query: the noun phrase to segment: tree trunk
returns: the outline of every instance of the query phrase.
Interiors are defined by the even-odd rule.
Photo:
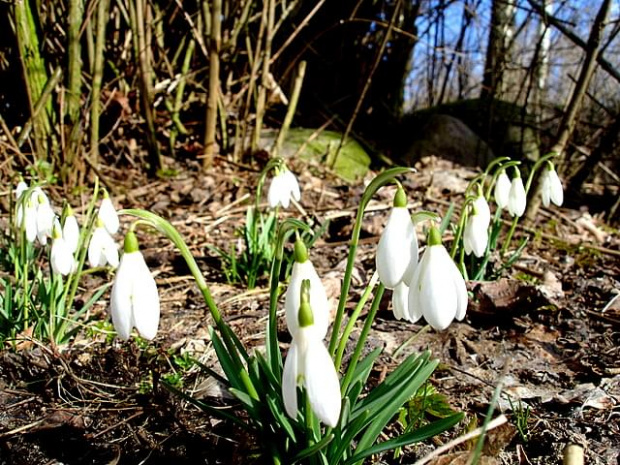
[[[489,35],[481,95],[481,99],[501,99],[505,96],[509,83],[506,74],[506,65],[511,61],[510,57],[511,53],[511,45],[514,34],[515,8],[514,2],[506,0],[494,0],[492,6],[491,22],[489,30]]]

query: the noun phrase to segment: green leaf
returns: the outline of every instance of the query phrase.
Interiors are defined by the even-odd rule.
[[[462,420],[464,414],[460,412],[451,416],[431,423],[413,431],[365,449],[354,455],[344,463],[350,465],[360,461],[372,455],[425,440],[435,436],[447,430]]]
[[[334,434],[328,434],[315,444],[303,450],[293,457],[292,464],[296,463],[317,453],[330,443],[334,438]]]

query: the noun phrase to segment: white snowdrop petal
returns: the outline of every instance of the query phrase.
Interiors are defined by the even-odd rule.
[[[452,264],[451,271],[452,275],[452,279],[457,299],[457,305],[455,317],[457,320],[462,321],[465,317],[468,304],[468,296],[465,281],[462,275],[453,261]]]
[[[413,250],[412,245],[414,240],[415,233],[412,221],[407,208],[405,207],[394,207],[391,211],[387,223],[379,241],[376,254],[376,266],[380,281],[387,289],[394,289],[397,284],[404,280],[405,274],[410,266],[412,258],[411,254]]]
[[[106,230],[111,234],[115,234],[119,229],[120,225],[118,215],[109,197],[105,197],[102,201],[98,212],[98,216],[103,223]]]
[[[133,325],[132,308],[132,292],[133,284],[132,279],[133,273],[131,259],[128,263],[124,255],[119,266],[114,281],[111,293],[110,306],[112,322],[116,331],[121,339],[127,340],[130,336]]]
[[[560,178],[555,170],[550,170],[548,177],[550,198],[556,206],[561,206],[563,203],[564,193],[562,184]]]
[[[18,201],[23,193],[28,189],[28,184],[26,183],[22,180],[23,181],[19,181],[16,187],[14,192],[15,194],[15,200]]]
[[[24,223],[26,235],[28,242],[33,243],[37,237],[37,227],[36,208],[29,201],[29,205],[26,206],[24,213]]]
[[[286,179],[287,177],[288,188],[291,197],[296,201],[300,201],[301,195],[300,187],[297,179],[293,173],[289,170],[286,170],[285,173]]]
[[[449,268],[453,263],[448,253],[442,245],[435,245],[428,247],[429,260],[426,272],[422,277],[420,284],[420,303],[423,309],[424,317],[428,324],[437,330],[443,330],[447,328],[453,320],[456,314],[457,304],[457,297],[451,284],[445,285],[453,279]]]
[[[54,239],[52,243],[50,259],[53,272],[65,275],[67,275],[72,272],[74,259],[71,251],[65,240],[61,237]]]
[[[497,204],[500,209],[506,208],[508,204],[511,183],[505,171],[501,171],[503,172],[498,176],[494,189],[494,197]]]
[[[400,282],[394,289],[392,295],[392,303],[393,311],[395,318],[399,320],[404,319],[409,319],[408,308],[408,302],[409,288],[404,282]]]
[[[49,202],[43,202],[38,205],[36,209],[36,219],[37,237],[40,243],[44,246],[47,242],[47,239],[51,237],[55,216],[55,214]]]
[[[297,379],[299,374],[298,349],[294,339],[288,352],[284,365],[282,383],[282,393],[285,409],[290,418],[296,419],[298,411],[297,394]]]
[[[68,246],[71,249],[72,253],[76,251],[78,244],[80,231],[79,230],[79,226],[76,218],[73,214],[65,218],[65,222],[62,229],[62,235]]]
[[[140,335],[144,338],[150,340],[154,339],[158,330],[160,315],[160,301],[156,283],[143,257],[142,253],[138,252],[131,252],[124,255],[127,259],[131,259],[134,262],[132,266],[134,271],[133,277],[132,298],[133,308],[132,306],[133,324]]]
[[[88,250],[88,259],[90,267],[93,268],[103,266],[105,265],[105,255],[103,255],[103,235],[105,232],[102,227],[97,227],[93,232],[89,245]]]
[[[409,289],[408,302],[408,320],[414,323],[418,321],[423,315],[423,308],[420,301],[421,278],[424,274],[428,264],[429,255],[426,250],[413,275]]]
[[[526,203],[526,195],[523,183],[521,177],[517,177],[512,180],[510,192],[509,197],[508,208],[509,212],[512,216],[516,216],[521,217],[525,211]]]
[[[340,414],[341,404],[340,383],[332,360],[327,349],[321,340],[310,337],[307,343],[308,344],[304,354],[304,381],[311,407],[313,411],[322,423],[333,428],[337,425]]]

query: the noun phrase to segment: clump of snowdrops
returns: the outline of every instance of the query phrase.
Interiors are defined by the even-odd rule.
[[[515,248],[509,253],[516,228],[526,210],[527,199],[537,173],[541,170],[538,195],[541,195],[543,205],[547,207],[552,203],[560,207],[563,202],[563,186],[552,162],[555,152],[540,158],[532,167],[524,185],[519,168],[520,162],[511,160],[507,157],[497,158],[490,163],[484,172],[474,178],[467,187],[461,217],[454,230],[455,238],[452,244],[451,257],[456,258],[459,269],[465,278],[477,281],[495,277],[508,268],[517,260],[529,240],[528,236],[523,237]],[[505,236],[501,237],[503,223],[502,217],[505,211],[512,220]],[[491,273],[488,269],[489,262],[496,252],[500,266]],[[443,228],[447,227],[454,210],[453,204],[444,219]],[[490,204],[493,199],[495,204],[495,212],[492,218]]]
[[[92,270],[117,267],[119,261],[118,248],[113,238],[119,227],[119,220],[111,200],[106,192],[96,183],[92,197],[83,214],[81,228],[71,205],[64,201],[62,207],[55,207],[45,191],[44,186],[31,185],[20,179],[12,196],[10,219],[2,233],[2,245],[0,249],[1,265],[4,271],[0,278],[0,341],[17,341],[24,338],[31,338],[56,344],[67,342],[81,327],[84,315],[111,285],[105,284],[92,293],[79,308],[74,308],[74,300],[81,277]],[[90,264],[90,270],[85,269],[85,264]]]
[[[248,351],[222,316],[205,280],[182,237],[166,220],[148,211],[131,209],[119,212],[138,219],[129,229],[151,226],[167,236],[175,245],[187,263],[204,298],[213,320],[210,337],[223,374],[212,368],[203,366],[204,371],[221,383],[239,402],[228,409],[216,408],[182,393],[174,386],[167,387],[213,416],[224,419],[256,436],[266,459],[278,464],[302,462],[336,465],[361,463],[369,456],[427,439],[448,429],[462,419],[462,414],[451,412],[440,418],[408,428],[403,434],[379,442],[386,427],[397,420],[402,408],[417,394],[427,392],[426,383],[438,364],[427,351],[407,356],[391,374],[373,388],[369,384],[369,377],[382,351],[378,348],[363,356],[366,342],[385,290],[410,277],[416,284],[411,287],[406,311],[424,317],[438,328],[446,328],[454,318],[463,319],[467,305],[465,283],[441,242],[436,216],[422,212],[413,218],[430,222],[427,251],[419,264],[412,219],[406,211],[406,194],[395,177],[411,172],[409,168],[393,168],[377,176],[366,188],[357,211],[341,293],[330,333],[330,308],[323,284],[312,263],[313,252],[300,237],[311,232],[309,226],[294,218],[278,220],[269,282],[270,300],[264,350]],[[369,280],[346,323],[345,316],[363,218],[368,202],[382,186],[395,183],[399,186],[394,202],[397,219],[388,224],[377,253],[378,270]],[[135,322],[158,306],[152,289],[144,296],[116,291],[129,276],[124,273],[125,257],[138,251],[134,237],[125,238],[125,254],[121,260],[112,292],[111,306],[114,325],[121,321],[123,312],[127,312],[126,320]],[[298,193],[297,182],[282,160],[277,160],[278,170],[270,185],[269,198],[284,208]],[[277,336],[278,313],[282,293],[285,321],[292,340],[286,356],[282,354]],[[439,287],[437,273],[449,273],[449,286],[443,289],[441,301],[435,301]],[[293,262],[288,284],[279,281],[287,254]],[[358,322],[363,326],[357,341],[351,341],[351,333]],[[345,348],[352,343],[353,353],[347,364],[343,363]],[[369,311],[363,320],[360,315],[366,307]],[[292,253],[285,247],[293,239]],[[397,226],[405,224],[405,235]],[[398,250],[398,260],[390,260]],[[424,307],[430,303],[434,307],[429,311]],[[135,276],[142,274],[134,269],[131,273]]]
[[[253,204],[247,208],[245,220],[241,227],[236,228],[235,233],[238,239],[229,249],[223,249],[211,245],[208,247],[217,254],[222,264],[222,271],[228,283],[235,284],[244,284],[251,290],[269,275],[275,251],[275,247],[278,224],[278,213],[281,208],[286,209],[294,202],[299,202],[301,195],[299,184],[295,176],[281,158],[274,158],[269,161],[261,173]],[[307,246],[311,246],[327,225],[313,232],[303,232],[301,236]],[[270,181],[267,199],[267,209],[262,208],[261,201],[261,194],[269,173],[274,174]],[[292,262],[287,256],[286,261],[286,269],[290,270]]]

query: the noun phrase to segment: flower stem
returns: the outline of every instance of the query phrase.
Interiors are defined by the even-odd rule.
[[[367,338],[379,307],[385,289],[384,285],[380,283],[377,289],[370,309],[365,321],[365,323],[352,356],[343,381],[341,385],[341,391],[344,395],[347,391],[352,379]]]
[[[400,167],[396,167],[387,170],[379,175],[368,185],[363,194],[357,212],[349,248],[349,252],[337,310],[334,321],[329,346],[329,351],[330,355],[334,356],[339,338],[341,326],[351,282],[353,269],[357,251],[361,230],[363,215],[369,201],[379,188],[393,180],[396,176],[413,171],[411,168]]]
[[[357,304],[347,323],[347,324],[340,339],[334,363],[337,371],[340,369],[344,352],[347,344],[348,339],[360,314],[370,295],[377,283],[378,279],[378,274],[376,270],[371,279],[364,292]]]

